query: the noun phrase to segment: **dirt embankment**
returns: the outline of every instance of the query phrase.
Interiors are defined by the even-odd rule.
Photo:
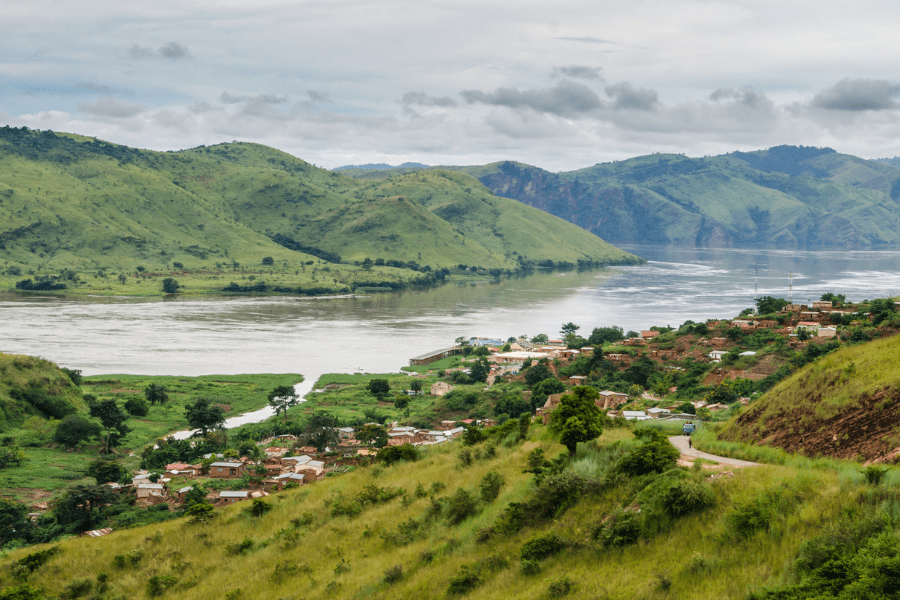
[[[862,398],[859,402],[843,408],[835,415],[829,418],[822,418],[813,412],[814,408],[795,407],[791,409],[766,411],[764,406],[749,410],[737,419],[737,429],[744,432],[743,440],[780,448],[812,457],[822,456],[843,459],[859,459],[869,462],[900,462],[900,389],[886,387],[873,395]],[[818,401],[809,403],[808,407],[815,407]]]

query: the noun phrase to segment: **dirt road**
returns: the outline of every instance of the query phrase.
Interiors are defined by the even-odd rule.
[[[716,462],[720,464],[738,467],[758,466],[759,463],[717,456],[703,452],[693,448],[689,448],[688,443],[689,438],[683,435],[679,436],[672,436],[667,439],[678,449],[682,456],[692,459],[699,458]]]

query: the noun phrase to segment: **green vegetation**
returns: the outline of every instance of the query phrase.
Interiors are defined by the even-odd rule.
[[[540,267],[567,268],[641,262],[637,258],[560,219],[507,198],[496,197],[469,175],[444,171],[411,174],[384,181],[363,182],[316,168],[282,152],[255,144],[233,143],[176,152],[143,151],[79,136],[0,127],[0,285],[21,290],[128,295],[195,294],[217,292],[315,295],[428,287],[441,283],[448,277],[496,277],[527,273]]]
[[[474,176],[490,190],[538,208],[582,226],[606,240],[622,242],[650,238],[654,243],[703,247],[725,244],[765,247],[877,246],[900,243],[900,215],[895,211],[900,167],[846,155],[824,148],[781,146],[758,152],[737,152],[716,157],[694,158],[670,154],[654,154],[563,173],[553,173],[521,163],[507,161],[473,167],[448,167]]]
[[[459,442],[421,450],[413,457],[362,468],[256,502],[219,509],[203,517],[171,520],[97,539],[68,539],[53,545],[10,552],[0,566],[0,586],[6,594],[42,589],[44,594],[69,597],[86,589],[116,597],[165,596],[176,592],[191,599],[288,597],[302,589],[304,598],[362,597],[373,598],[466,596],[472,598],[630,597],[639,589],[648,597],[711,598],[798,598],[861,591],[863,597],[889,597],[898,542],[896,514],[900,513],[900,495],[889,479],[874,485],[827,467],[762,466],[710,478],[707,469],[670,467],[642,475],[627,473],[632,457],[660,438],[647,430],[609,429],[598,440],[579,444],[572,459],[542,425],[533,425],[524,439],[507,444],[499,429],[471,447],[483,456],[461,467],[455,457],[462,447]]]

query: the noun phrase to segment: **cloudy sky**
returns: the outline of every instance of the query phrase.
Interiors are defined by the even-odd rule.
[[[703,1],[655,0],[621,2],[574,0],[497,2],[290,0],[199,0],[183,1],[82,0],[71,2],[33,0],[3,3],[4,34],[0,40],[0,124],[75,132],[142,148],[172,150],[235,140],[265,143],[326,168],[368,162],[446,164],[481,164],[508,158],[559,171],[655,152],[674,152],[697,156],[788,144],[825,146],[867,158],[900,155],[900,45],[897,40],[896,5],[888,1],[780,0]]]

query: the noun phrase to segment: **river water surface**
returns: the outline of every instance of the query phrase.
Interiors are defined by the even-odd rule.
[[[558,335],[562,323],[575,322],[586,337],[594,326],[621,325],[626,331],[715,317],[731,317],[753,304],[756,295],[770,295],[805,302],[830,291],[858,300],[900,293],[899,251],[868,251],[697,250],[625,245],[624,249],[649,259],[649,264],[584,273],[544,274],[497,283],[449,284],[433,290],[330,300],[314,300],[285,297],[184,299],[94,299],[0,295],[0,352],[38,355],[66,367],[80,369],[86,374],[142,374],[183,375],[298,372],[306,378],[298,390],[304,394],[323,372],[392,372],[407,364],[410,357],[451,345],[457,336]]]

